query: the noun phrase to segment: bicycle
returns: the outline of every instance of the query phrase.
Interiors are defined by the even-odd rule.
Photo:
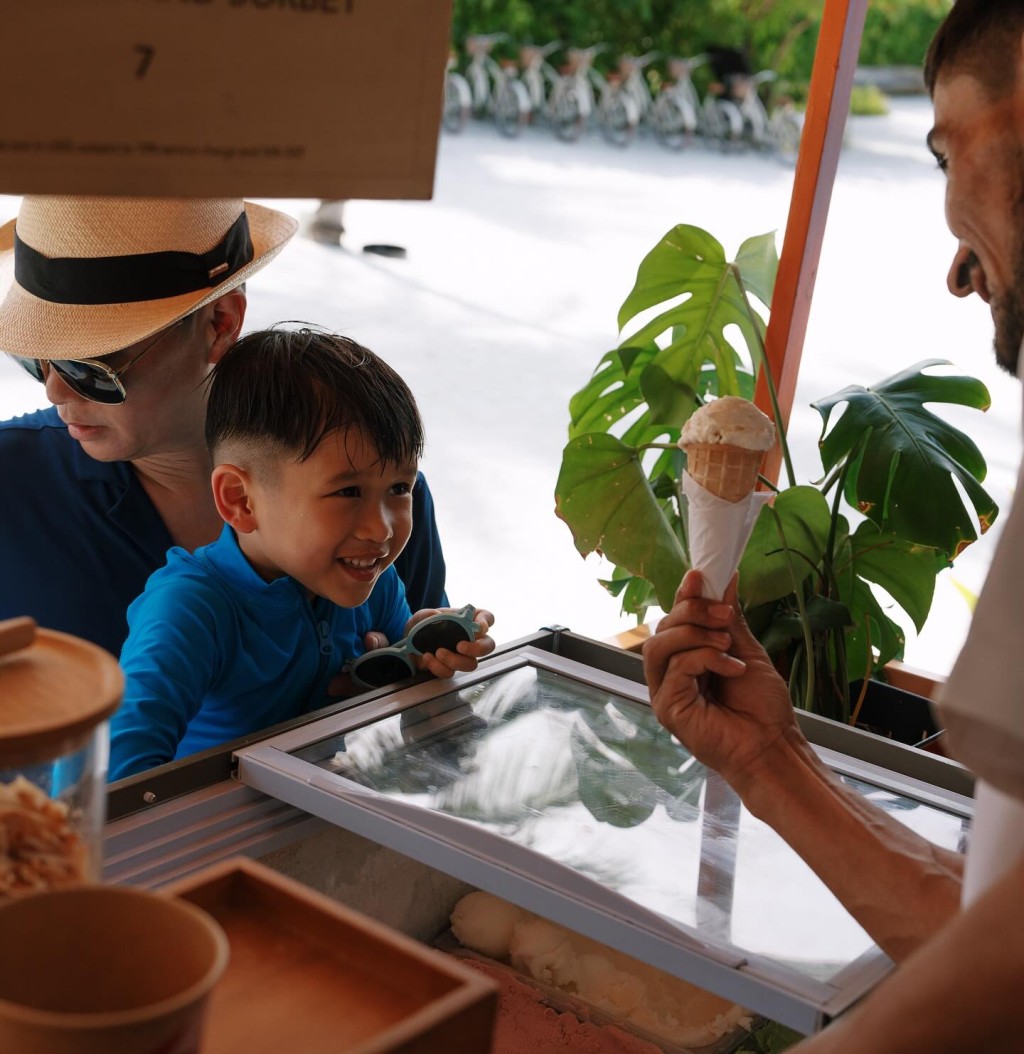
[[[549,116],[550,98],[554,88],[559,80],[559,74],[548,60],[549,56],[561,46],[561,41],[555,40],[541,46],[527,44],[520,47],[520,79],[527,91],[531,108],[531,116],[543,115]]]
[[[467,79],[456,69],[457,57],[454,51],[450,53],[446,68],[444,99],[442,121],[443,127],[448,131],[454,133],[461,132],[468,121],[472,108],[472,94]]]
[[[798,154],[802,129],[791,103],[787,101],[773,107],[770,114],[761,97],[761,86],[777,80],[777,75],[772,69],[751,73],[744,53],[736,49],[712,48],[710,56],[720,82],[709,87],[709,97],[714,101],[707,111],[709,120],[709,138],[717,139],[723,150],[735,146],[750,146],[772,152],[785,163],[794,163]]]
[[[497,63],[490,55],[494,45],[509,38],[505,32],[472,36],[467,39],[465,45],[470,58],[465,75],[471,94],[473,112],[478,116],[492,116],[499,131],[507,137],[518,136],[530,117],[530,103],[526,88],[518,79],[514,62]]]
[[[707,124],[703,105],[692,79],[693,71],[708,61],[708,55],[702,53],[688,58],[670,58],[666,64],[670,81],[662,89],[655,99],[652,107],[650,121],[656,140],[669,149],[678,150],[690,144],[699,132],[704,132]]]
[[[622,55],[618,63],[618,70],[622,80],[622,89],[633,101],[636,107],[639,124],[643,124],[649,120],[652,114],[654,101],[644,70],[659,56],[659,52],[651,51],[640,56]]]
[[[615,75],[605,78],[593,68],[594,58],[606,45],[599,44],[586,48],[570,48],[567,53],[567,66],[552,91],[549,109],[556,136],[568,142],[578,139],[586,127],[591,115],[595,115],[605,139],[616,145],[624,146],[632,139],[639,121],[639,114],[635,103],[622,89],[621,78]]]

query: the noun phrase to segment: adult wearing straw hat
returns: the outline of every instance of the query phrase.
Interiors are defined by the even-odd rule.
[[[117,655],[127,631],[124,612],[173,544],[192,549],[215,539],[223,526],[212,499],[209,462],[203,436],[207,374],[241,332],[247,303],[243,282],[272,261],[296,231],[297,221],[282,212],[238,199],[178,199],[59,196],[25,196],[16,220],[0,227],[0,347],[45,386],[53,407],[0,423],[0,618],[30,614],[42,625],[94,641]],[[413,537],[396,564],[414,609],[446,605],[443,559],[429,491],[421,476],[415,492]]]

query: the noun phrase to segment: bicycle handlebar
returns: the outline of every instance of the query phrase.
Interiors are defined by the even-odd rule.
[[[481,54],[486,54],[492,49],[495,44],[509,39],[509,34],[502,32],[474,35],[466,38],[465,43],[465,47],[467,52],[472,55]]]
[[[650,51],[642,55],[636,56],[625,54],[620,57],[619,61],[620,65],[628,65],[640,69],[644,68],[660,57],[660,53],[656,51]]]

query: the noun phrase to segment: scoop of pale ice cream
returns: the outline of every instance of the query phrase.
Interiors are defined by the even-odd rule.
[[[750,450],[765,451],[772,447],[775,441],[775,428],[772,420],[748,399],[732,396],[724,396],[705,404],[693,413],[683,427],[679,441],[680,447],[698,444],[727,444]]]
[[[509,956],[511,938],[516,925],[531,918],[531,914],[515,905],[481,891],[474,891],[461,898],[453,910],[450,919],[453,933],[461,943],[495,959],[505,959]]]
[[[485,893],[476,892],[461,899],[452,913],[452,930],[461,943],[485,955],[509,961],[516,970],[552,989],[560,989],[619,1021],[626,1022],[667,1041],[688,1046],[705,1046],[740,1026],[749,1027],[749,1014],[742,1008],[638,960]],[[516,1046],[514,1051],[535,1053],[535,1048]],[[501,955],[493,950],[504,946]]]
[[[590,953],[580,955],[577,980],[577,989],[579,996],[598,1008],[615,1017],[624,1017],[641,1005],[646,993],[645,985],[636,975],[623,968],[623,963],[615,963],[608,955]]]
[[[556,987],[565,986],[577,987],[579,963],[576,950],[573,946],[568,931],[543,919],[535,917],[515,926],[509,948],[509,958],[512,965],[537,980]]]

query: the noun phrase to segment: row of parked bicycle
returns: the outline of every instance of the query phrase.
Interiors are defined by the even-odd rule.
[[[752,71],[743,50],[715,46],[688,58],[667,58],[659,90],[652,92],[648,71],[659,56],[656,52],[620,56],[615,71],[603,75],[594,68],[594,58],[606,48],[601,43],[587,48],[566,47],[558,40],[544,45],[524,44],[518,48],[518,60],[496,61],[491,53],[496,45],[509,40],[507,33],[472,35],[465,42],[466,59],[462,64],[454,51],[450,57],[446,77],[443,125],[450,132],[461,132],[471,117],[492,119],[503,136],[517,137],[527,125],[546,123],[560,140],[575,141],[594,123],[609,143],[626,147],[642,127],[650,127],[659,143],[676,151],[699,139],[724,150],[751,147],[771,152],[787,163],[796,161],[802,128],[799,114],[786,99],[766,106],[762,94],[776,77],[772,70]],[[706,63],[713,75],[702,100],[691,75]],[[558,51],[564,51],[564,61],[557,69],[550,59]]]

